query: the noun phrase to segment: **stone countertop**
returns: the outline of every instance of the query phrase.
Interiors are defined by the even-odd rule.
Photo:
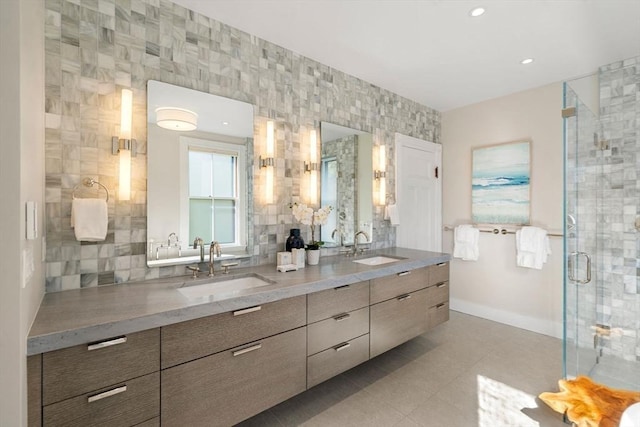
[[[212,295],[190,300],[177,290],[184,284],[203,284],[212,280],[204,273],[197,279],[184,276],[73,290],[45,294],[27,340],[27,355],[32,355],[185,321],[226,312],[368,280],[447,261],[451,258],[449,254],[397,248],[369,251],[355,258],[349,258],[344,255],[321,257],[319,265],[305,267],[297,271],[282,273],[277,272],[274,264],[233,270],[228,276],[218,276],[231,278],[244,274],[258,274],[275,283],[269,285],[216,296]],[[374,266],[353,263],[354,259],[368,258],[378,255],[403,258],[395,262]]]

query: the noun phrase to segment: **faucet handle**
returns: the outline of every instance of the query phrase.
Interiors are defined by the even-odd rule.
[[[221,263],[221,267],[225,268],[223,274],[229,274],[229,268],[238,265],[238,262],[233,262],[231,263]]]
[[[192,278],[196,279],[197,277],[198,279],[198,273],[201,271],[199,267],[197,266],[186,266],[186,269],[192,271],[193,273]]]

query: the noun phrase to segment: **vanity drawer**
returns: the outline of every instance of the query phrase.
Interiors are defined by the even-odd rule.
[[[162,369],[216,353],[233,347],[305,325],[306,319],[306,296],[296,297],[220,314],[171,325],[162,328]]]
[[[126,335],[86,345],[81,345],[54,351],[43,354],[43,404],[47,405],[80,395],[159,370],[160,364],[160,334],[158,328]]]
[[[428,330],[428,289],[423,289],[418,291],[370,306],[370,339],[371,345],[370,352],[372,358],[413,338]]]
[[[321,320],[329,318],[339,314],[352,311],[369,305],[369,282],[365,281],[359,283],[343,286],[314,293],[308,295],[308,323],[312,323]]]
[[[303,327],[254,342],[162,371],[161,408],[162,426],[195,427],[231,426],[287,399],[306,390],[306,328]]]
[[[411,270],[371,280],[371,304],[391,299],[401,295],[425,288],[427,287],[429,282],[428,273],[428,267]]]
[[[307,354],[311,355],[358,336],[369,333],[369,306],[361,309],[346,313],[339,314],[331,318],[308,325],[307,329],[308,337]]]
[[[76,426],[80,427],[91,426],[134,426],[158,416],[160,412],[160,402],[159,371],[138,378],[115,384],[106,388],[49,405],[43,408],[44,426]]]
[[[428,300],[430,306],[438,304],[449,301],[449,282],[441,282],[428,288]]]
[[[429,271],[429,284],[433,285],[450,280],[449,279],[449,265],[448,261],[443,263],[436,264],[428,267]]]
[[[449,302],[444,302],[430,307],[428,311],[429,325],[429,329],[430,329],[448,320],[449,320]]]
[[[307,387],[310,388],[345,371],[362,363],[369,359],[369,335],[367,334],[340,344],[309,357],[307,364]]]

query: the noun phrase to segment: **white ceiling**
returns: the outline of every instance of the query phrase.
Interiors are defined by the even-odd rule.
[[[295,0],[174,0],[174,2],[342,71],[438,110],[444,111],[527,89],[594,73],[601,65],[640,55],[640,0]],[[486,7],[486,13],[480,18],[471,18],[467,13],[476,6]],[[535,62],[526,66],[520,64],[521,59],[535,57]]]

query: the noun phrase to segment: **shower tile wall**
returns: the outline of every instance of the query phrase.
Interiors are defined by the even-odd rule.
[[[608,142],[608,148],[603,151],[603,171],[599,189],[603,201],[598,211],[598,249],[600,261],[598,270],[602,280],[597,284],[604,289],[602,308],[606,324],[621,331],[622,335],[608,339],[606,351],[628,360],[640,362],[640,234],[633,225],[640,212],[640,56],[601,67],[599,75],[600,87],[600,108],[601,138]]]
[[[303,131],[326,121],[372,133],[376,144],[387,144],[392,154],[395,132],[436,142],[440,140],[440,114],[436,111],[256,37],[164,0],[46,0],[45,34],[46,96],[46,292],[184,274],[184,267],[147,268],[145,259],[146,225],[146,81],[153,79],[252,103],[258,118],[270,117],[276,120],[278,169],[274,205],[264,206],[256,193],[252,193],[254,212],[249,249],[254,255],[248,264],[275,262],[275,252],[283,248],[288,229],[294,226],[288,203],[305,197],[301,178],[304,159],[301,154]],[[74,186],[87,176],[95,178],[110,189],[108,234],[106,241],[95,244],[81,244],[75,240],[70,224],[71,194]],[[132,200],[124,203],[117,200],[117,157],[111,155],[111,136],[118,134],[120,89],[131,87],[134,93],[133,137],[138,141],[139,155],[133,159]],[[374,211],[374,239],[376,247],[392,246],[395,242],[393,227],[383,220],[381,207]],[[389,157],[388,174],[393,175],[393,156]],[[83,189],[84,195],[103,195]],[[389,179],[389,191],[394,192],[393,179]],[[255,149],[254,160],[261,154]]]

